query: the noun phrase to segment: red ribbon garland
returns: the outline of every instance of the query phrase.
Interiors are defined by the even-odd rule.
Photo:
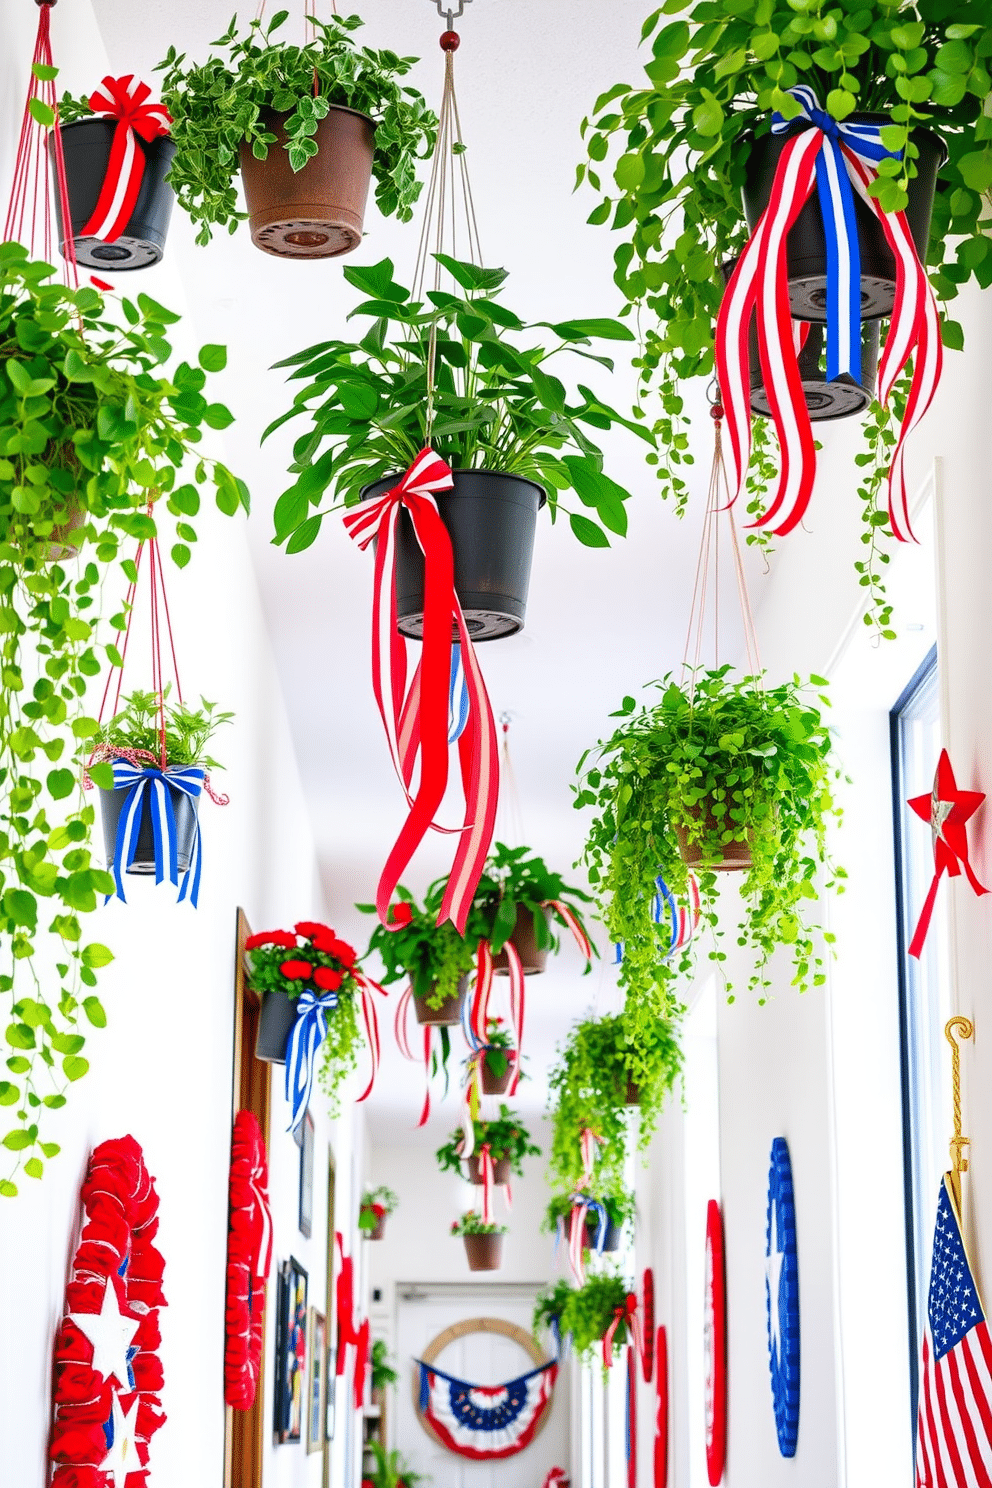
[[[452,472],[444,460],[425,446],[396,487],[344,515],[345,529],[363,550],[376,541],[372,641],[373,686],[395,767],[407,794],[408,817],[388,857],[378,884],[376,903],[381,923],[390,930],[389,906],[403,872],[429,829],[439,829],[434,820],[448,784],[449,758],[448,733],[452,624],[457,628],[469,700],[469,719],[458,743],[466,812],[437,923],[450,919],[462,934],[494,832],[499,775],[496,730],[489,699],[455,588],[452,546],[432,493],[453,487]],[[422,658],[408,689],[405,640],[398,631],[394,564],[397,524],[401,509],[407,509],[425,561]],[[421,769],[415,794],[411,788],[418,755]]]
[[[94,211],[80,233],[81,237],[93,237],[111,243],[120,237],[129,222],[137,203],[145,168],[145,155],[134,136],[139,136],[147,142],[168,134],[171,118],[163,103],[146,104],[152,92],[148,85],[128,75],[118,78],[104,77],[101,85],[105,92],[95,91],[87,101],[94,114],[116,120],[117,124],[111,146],[106,173]]]
[[[255,1400],[261,1364],[266,1290],[272,1255],[272,1223],[268,1200],[268,1176],[264,1137],[255,1115],[243,1109],[235,1117],[229,1185],[230,1218],[228,1240],[225,1327],[225,1403],[239,1410],[250,1409]]]

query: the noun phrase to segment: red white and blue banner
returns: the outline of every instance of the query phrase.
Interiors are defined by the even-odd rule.
[[[494,1460],[510,1457],[523,1450],[535,1436],[545,1411],[549,1408],[557,1376],[558,1362],[551,1361],[511,1381],[493,1386],[476,1385],[456,1378],[418,1360],[420,1375],[419,1413],[445,1447],[458,1455],[475,1460]]]

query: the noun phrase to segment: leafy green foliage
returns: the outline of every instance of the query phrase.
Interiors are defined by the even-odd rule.
[[[487,1121],[475,1120],[475,1155],[479,1154],[483,1145],[488,1144],[494,1162],[504,1158],[510,1158],[512,1172],[517,1176],[523,1176],[523,1161],[526,1156],[540,1156],[540,1148],[533,1143],[526,1128],[505,1104],[500,1104],[498,1118]],[[440,1170],[461,1173],[463,1133],[460,1127],[450,1135],[448,1141],[435,1153]]]
[[[660,701],[639,709],[631,696],[614,716],[624,720],[584,770],[574,805],[598,808],[584,848],[590,881],[597,885],[610,938],[625,942],[621,979],[628,990],[624,1017],[634,1038],[657,1016],[671,1014],[675,973],[692,970],[696,941],[684,950],[676,968],[667,961],[669,927],[653,923],[649,910],[658,873],[679,901],[688,902],[688,874],[675,831],[679,827],[703,855],[696,872],[705,922],[717,933],[708,957],[720,966],[726,954],[719,948],[717,874],[712,865],[721,860],[726,843],[748,840],[753,865],[742,877],[743,914],[736,941],[756,955],[749,987],[763,991],[768,987],[767,963],[778,944],[791,947],[795,984],[801,991],[824,981],[816,927],[807,922],[808,905],[817,899],[819,870],[827,863],[825,839],[828,819],[839,815],[830,790],[839,773],[831,763],[830,736],[816,708],[804,698],[799,676],[775,688],[763,688],[758,678],[731,678],[728,666],[698,674],[692,688],[682,688],[669,676],[659,683]],[[812,687],[825,687],[823,678],[812,677]]]
[[[201,698],[201,708],[193,709],[182,703],[169,704],[170,687],[165,688],[164,725],[166,756],[170,764],[189,766],[200,764],[212,769],[220,768],[218,762],[206,754],[207,744],[217,728],[233,719],[232,712],[216,713],[216,704]],[[152,692],[135,691],[121,699],[124,705],[100,730],[96,738],[96,748],[138,750],[159,755],[161,746],[158,694]]]
[[[559,940],[551,928],[551,919],[563,923],[558,912],[544,907],[553,902],[566,903],[579,922],[583,923],[579,905],[590,902],[590,896],[580,889],[567,885],[561,875],[549,869],[542,859],[525,846],[510,848],[497,841],[473,897],[472,914],[477,915],[495,955],[501,951],[512,933],[519,911],[531,912],[533,919],[535,942],[539,949],[558,952]]]
[[[371,1348],[371,1387],[373,1391],[380,1391],[398,1382],[399,1375],[392,1365],[387,1345],[384,1339],[378,1338],[373,1340]]]
[[[382,984],[387,986],[405,979],[410,980],[415,996],[426,999],[428,1008],[438,1011],[447,998],[455,995],[460,979],[471,972],[475,964],[478,940],[485,930],[478,915],[470,915],[465,936],[460,935],[450,919],[438,927],[437,920],[446,878],[429,885],[423,909],[419,908],[412,894],[403,885],[397,889],[397,901],[391,908],[391,929],[377,922],[369,940],[368,953],[377,952],[383,964]],[[375,905],[360,903],[356,907],[363,913],[376,914]]]
[[[208,243],[213,225],[227,226],[232,233],[246,214],[239,212],[235,184],[242,143],[263,160],[278,137],[271,131],[271,111],[285,115],[286,148],[292,170],[298,173],[317,152],[316,130],[333,105],[373,116],[377,123],[373,165],[377,204],[382,212],[408,222],[422,186],[416,176],[416,159],[429,157],[436,141],[437,120],[418,91],[399,83],[418,59],[357,46],[350,35],[364,24],[358,16],[333,16],[326,22],[308,16],[314,34],[304,47],[272,39],[290,14],[283,9],[266,25],[257,18],[240,37],[235,16],[226,34],[211,44],[225,52],[195,66],[173,48],[155,70],[163,71],[162,97],[173,119],[171,135],[177,147],[169,177],[181,205],[200,226],[197,242]]]
[[[180,487],[176,479],[199,442],[203,425],[222,427],[232,419],[227,409],[203,397],[206,373],[183,362],[170,376],[161,370],[172,354],[167,336],[177,317],[143,293],[120,301],[121,325],[109,318],[102,296],[92,287],[71,290],[52,282],[54,267],[31,259],[21,244],[0,243],[0,994],[9,999],[6,1070],[0,1103],[10,1106],[17,1123],[1,1140],[31,1177],[60,1149],[41,1137],[41,1116],[64,1105],[67,1086],[87,1073],[85,1027],[105,1027],[106,1015],[94,991],[97,970],[113,958],[106,946],[84,943],[81,920],[114,885],[92,850],[94,807],[84,793],[77,755],[89,753],[100,728],[86,707],[86,687],[105,661],[121,664],[114,646],[98,646],[101,592],[107,569],[120,555],[121,542],[155,536],[158,514],[166,509],[183,529],[185,557],[196,534],[188,520],[199,510],[198,486],[213,485],[220,508],[229,514],[248,502],[247,488],[224,467],[197,456],[193,481]],[[12,1197],[18,1186],[8,1177],[1,1192]],[[134,562],[125,559],[125,575],[134,578]]]
[[[602,455],[588,432],[622,424],[653,447],[655,437],[640,424],[625,419],[581,382],[573,395],[547,365],[564,350],[597,362],[613,372],[612,359],[581,350],[596,340],[633,341],[633,335],[621,322],[595,319],[527,325],[498,298],[506,273],[435,255],[464,294],[429,289],[425,305],[395,281],[390,259],[368,267],[344,267],[344,277],[367,297],[351,314],[371,318],[372,326],[360,341],[325,340],[275,365],[295,368],[290,379],[303,381],[291,409],[267,427],[263,439],[289,420],[305,415],[309,428],[293,447],[295,482],[275,504],[275,541],[295,553],[315,541],[326,510],[311,513],[330,491],[344,506],[358,503],[363,485],[407,468],[427,441],[456,470],[482,468],[532,479],[546,488],[553,520],[562,509],[562,493],[572,491],[589,513],[569,512],[572,531],[586,545],[609,546],[608,532],[626,535],[628,492],[604,473]],[[428,430],[428,365],[432,339],[436,344],[435,419]],[[538,330],[550,330],[558,342],[549,350],[531,340]]]
[[[640,1108],[638,1147],[645,1150],[655,1129],[664,1102],[681,1069],[682,1057],[674,1018],[661,1016],[630,1028],[626,1009],[623,1013],[575,1024],[558,1059],[549,1076],[552,1130],[550,1166],[554,1181],[571,1192],[583,1187],[582,1132],[587,1128],[602,1140],[597,1144],[594,1183],[594,1196],[619,1200],[625,1193],[624,1165],[627,1137],[626,1103],[629,1085],[635,1084]]]
[[[610,1225],[621,1228],[637,1212],[634,1193],[623,1187],[614,1193],[601,1192],[598,1184],[594,1184],[590,1196],[603,1205]],[[560,1220],[567,1226],[573,1206],[572,1194],[577,1190],[571,1189],[566,1193],[556,1194],[548,1204],[541,1228],[548,1233],[555,1234]],[[598,1216],[594,1211],[587,1215],[587,1225],[595,1230],[598,1223]]]
[[[563,1290],[557,1299],[562,1305],[559,1321],[560,1332],[570,1334],[577,1354],[589,1359],[613,1322],[618,1309],[624,1310],[629,1289],[623,1277],[611,1271],[603,1271],[588,1275],[585,1284],[579,1288],[569,1288],[566,1295]],[[614,1347],[620,1347],[627,1339],[627,1326],[625,1317],[621,1316],[614,1337]]]
[[[372,1189],[365,1189],[362,1195],[360,1207],[359,1228],[371,1229],[375,1227],[376,1220],[374,1215],[370,1218],[366,1211],[371,1211],[375,1205],[381,1206],[387,1215],[392,1214],[398,1206],[399,1201],[396,1193],[387,1186],[381,1185]]]
[[[423,1475],[412,1471],[405,1464],[405,1460],[398,1450],[388,1451],[381,1442],[374,1438],[363,1448],[371,1453],[375,1461],[375,1467],[371,1474],[363,1473],[363,1479],[367,1478],[374,1488],[416,1488],[416,1484],[427,1481]],[[375,1367],[373,1353],[373,1380]]]
[[[536,1337],[543,1329],[550,1328],[553,1320],[560,1320],[571,1296],[575,1289],[567,1278],[561,1278],[551,1287],[542,1289],[536,1298],[531,1330]]]
[[[452,1222],[450,1229],[451,1235],[459,1237],[469,1235],[501,1235],[507,1232],[508,1227],[494,1222],[485,1222],[480,1215],[471,1210],[465,1212],[456,1220]]]

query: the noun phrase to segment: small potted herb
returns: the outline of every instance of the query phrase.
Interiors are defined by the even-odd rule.
[[[593,340],[631,341],[632,333],[617,321],[593,319],[529,325],[503,304],[498,292],[507,274],[437,255],[459,292],[427,290],[425,304],[394,280],[392,261],[344,270],[347,280],[367,297],[352,313],[371,322],[360,340],[326,340],[279,363],[301,384],[292,408],[266,429],[263,439],[289,420],[303,417],[305,429],[294,448],[293,483],[274,506],[275,539],[293,553],[314,543],[325,515],[393,488],[427,441],[454,471],[454,489],[436,493],[437,506],[453,542],[455,589],[475,641],[514,634],[524,623],[537,510],[547,502],[553,519],[565,510],[577,539],[591,546],[609,546],[608,532],[626,535],[629,492],[605,474],[593,434],[621,423],[653,446],[653,435],[618,414],[584,384],[571,393],[553,370],[564,351],[588,357]],[[398,530],[395,572],[399,629],[410,637],[422,634],[423,558],[405,514]],[[431,405],[427,374],[433,347],[436,352],[436,387]],[[573,492],[584,511],[565,507],[565,494]],[[612,372],[612,360],[595,355]]]
[[[467,1160],[467,1180],[478,1187],[482,1185],[481,1158],[482,1147],[488,1145],[494,1168],[494,1182],[500,1186],[509,1182],[511,1174],[523,1177],[523,1158],[540,1155],[540,1148],[531,1141],[528,1131],[505,1104],[500,1104],[498,1118],[487,1121],[479,1120],[474,1123],[475,1137],[475,1151]],[[464,1133],[459,1128],[435,1154],[441,1171],[450,1171],[460,1174],[463,1157]]]
[[[560,1318],[561,1331],[570,1335],[577,1353],[588,1360],[593,1357],[596,1345],[602,1341],[612,1324],[617,1321],[612,1343],[617,1348],[627,1341],[628,1329],[626,1311],[629,1289],[621,1276],[608,1272],[589,1275],[582,1287],[569,1289]]]
[[[162,95],[170,114],[176,153],[169,176],[182,207],[199,226],[197,242],[208,243],[214,225],[234,230],[247,214],[255,246],[276,255],[309,258],[333,256],[353,250],[361,241],[366,200],[372,175],[376,181],[376,201],[382,212],[408,222],[422,185],[416,179],[416,160],[432,153],[438,122],[417,91],[400,83],[417,59],[357,46],[351,35],[363,25],[358,16],[306,17],[313,36],[303,47],[272,38],[289,16],[283,9],[266,25],[258,18],[239,36],[236,16],[227,32],[212,44],[224,53],[192,65],[172,47],[158,69],[164,72]],[[248,212],[239,211],[234,179],[240,168]]]
[[[366,1189],[363,1193],[360,1206],[358,1225],[363,1234],[363,1238],[376,1241],[383,1239],[386,1219],[398,1207],[398,1198],[394,1191],[385,1186],[380,1186],[373,1189]]]
[[[484,1222],[480,1216],[471,1210],[464,1213],[451,1224],[450,1234],[463,1238],[469,1269],[473,1271],[490,1271],[499,1269],[502,1260],[503,1240],[508,1226]]]
[[[207,784],[207,770],[221,767],[207,752],[207,746],[217,728],[231,721],[233,713],[216,711],[216,705],[202,698],[198,709],[169,701],[170,687],[165,686],[160,704],[158,693],[135,691],[122,699],[123,705],[99,731],[91,762],[119,762],[115,774],[126,773],[128,779],[112,788],[100,788],[101,810],[108,862],[127,874],[147,875],[156,873],[156,836],[153,812],[146,793],[151,781],[162,776],[175,830],[178,872],[188,873],[195,850],[201,789]],[[134,803],[138,802],[137,831],[128,831]],[[142,772],[137,780],[132,779],[136,770]]]
[[[384,1339],[378,1338],[373,1340],[371,1348],[371,1387],[372,1403],[381,1407],[388,1387],[397,1383],[400,1374],[392,1366],[387,1345]]]
[[[406,1466],[404,1458],[398,1450],[388,1451],[377,1439],[366,1443],[365,1451],[371,1454],[375,1464],[370,1474],[363,1468],[362,1488],[416,1488],[417,1484],[426,1481],[423,1475],[414,1472]]]
[[[516,947],[525,975],[544,972],[548,952],[559,950],[559,941],[551,927],[552,920],[567,925],[563,910],[567,910],[583,937],[588,941],[579,906],[590,902],[590,896],[580,889],[568,885],[527,847],[510,848],[497,842],[478,885],[473,901],[473,909],[484,923],[494,958],[493,969],[498,974],[508,974],[509,964],[505,949],[508,940]]]
[[[590,879],[596,885],[610,937],[625,944],[622,976],[635,1001],[646,1002],[645,1021],[669,1004],[664,995],[675,971],[666,971],[667,929],[651,921],[649,906],[658,874],[678,900],[686,900],[690,867],[697,877],[704,919],[718,931],[718,871],[734,867],[743,871],[743,912],[737,942],[755,952],[756,966],[748,986],[764,991],[768,985],[767,962],[778,945],[791,947],[798,989],[823,984],[822,955],[806,910],[817,898],[819,872],[826,863],[826,831],[830,819],[839,815],[831,790],[839,773],[832,761],[829,732],[798,676],[776,687],[764,686],[760,678],[733,677],[729,666],[696,675],[693,686],[682,687],[670,676],[657,684],[660,700],[639,709],[631,696],[613,716],[624,720],[585,769],[574,804],[598,808],[584,851]],[[692,945],[682,953],[679,969],[692,967]],[[809,685],[824,688],[824,679],[813,676]]]
[[[379,953],[384,969],[381,981],[386,986],[407,979],[410,983],[418,1023],[439,1026],[455,1026],[460,1022],[462,1005],[466,996],[469,974],[475,965],[477,941],[485,929],[480,916],[472,912],[462,937],[449,919],[440,926],[436,923],[446,881],[438,880],[428,888],[423,909],[419,908],[412,894],[400,885],[397,891],[397,901],[390,906],[390,922],[387,927],[377,923],[370,937],[368,951]],[[359,904],[357,908],[363,913],[376,914],[375,905]]]
[[[298,1013],[297,1003],[304,991],[323,1001],[327,1030],[322,1042],[321,1084],[332,1101],[345,1078],[357,1066],[357,1053],[361,1040],[355,1002],[359,986],[356,976],[357,955],[353,948],[324,924],[306,921],[298,923],[292,932],[279,930],[251,935],[245,945],[249,960],[249,986],[261,996],[262,1004],[255,1049],[257,1059],[284,1065]]]
[[[510,1031],[503,1026],[503,1019],[490,1017],[487,1021],[487,1042],[479,1052],[481,1086],[483,1095],[504,1095],[512,1080],[518,1056]]]

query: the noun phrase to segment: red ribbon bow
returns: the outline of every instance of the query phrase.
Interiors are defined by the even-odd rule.
[[[493,835],[498,792],[498,748],[492,709],[455,588],[452,545],[432,493],[453,487],[452,472],[444,460],[425,446],[396,487],[344,515],[345,529],[363,550],[376,541],[372,641],[373,686],[394,764],[408,798],[408,817],[388,857],[379,882],[376,903],[381,923],[390,929],[389,906],[402,873],[430,828],[443,831],[434,820],[447,788],[449,764],[448,725],[453,623],[457,628],[469,700],[469,720],[458,742],[466,810],[458,844],[437,924],[450,918],[462,934]],[[422,658],[408,688],[405,641],[398,631],[394,565],[397,521],[404,507],[409,514],[425,565]],[[419,754],[420,774],[416,792],[412,794],[412,779]]]
[[[975,893],[982,896],[989,891],[978,880],[971,867],[968,854],[966,824],[986,798],[984,793],[958,790],[948,754],[945,748],[939,757],[932,792],[909,800],[908,804],[914,812],[931,826],[934,856],[934,876],[908,952],[916,958],[920,956],[933,913],[940,879],[945,872],[951,877],[960,876],[962,869]]]
[[[120,78],[105,77],[101,85],[105,92],[95,91],[87,101],[94,114],[117,120],[105,177],[93,214],[82,229],[80,236],[110,242],[120,237],[131,218],[138,198],[145,168],[145,155],[136,142],[136,135],[148,142],[168,134],[171,118],[163,103],[147,104],[152,89],[128,75]]]
[[[613,1338],[622,1320],[626,1325],[639,1354],[643,1354],[643,1344],[640,1334],[640,1320],[637,1313],[638,1301],[636,1293],[628,1293],[623,1307],[618,1307],[615,1311],[614,1317],[603,1338],[603,1361],[606,1368],[613,1367]]]

